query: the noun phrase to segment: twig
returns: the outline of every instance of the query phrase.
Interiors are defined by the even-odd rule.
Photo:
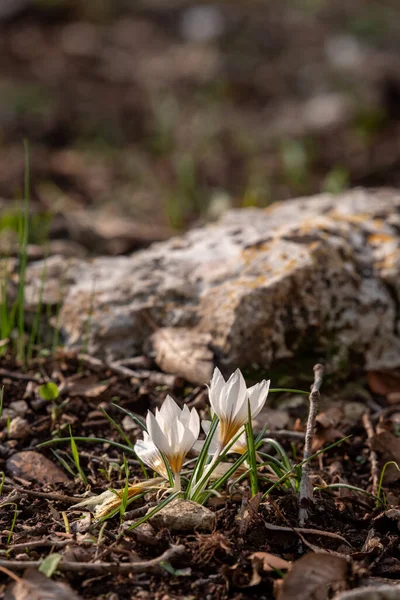
[[[170,561],[182,555],[187,551],[184,545],[177,545],[170,548],[157,558],[145,561],[141,561],[125,563],[100,562],[96,563],[84,562],[78,562],[61,560],[58,564],[57,569],[64,572],[79,572],[84,571],[92,573],[101,574],[132,573],[157,573],[159,574],[163,572],[162,563]],[[0,567],[7,568],[11,570],[24,570],[27,568],[39,568],[42,561],[32,561],[4,560],[0,559]]]
[[[4,492],[10,492],[15,491],[22,494],[37,498],[42,498],[56,501],[75,502],[83,499],[81,497],[74,497],[54,492],[40,492],[23,488],[18,486],[12,485],[4,484],[2,488]]]
[[[278,430],[266,430],[264,436],[279,439],[291,439],[294,441],[304,441],[306,435],[302,432],[299,432],[282,429]]]
[[[264,522],[266,529],[273,531],[287,532],[291,532],[305,534],[322,536],[331,538],[339,540],[345,542],[348,546],[352,547],[350,543],[346,539],[340,535],[332,532],[312,529],[301,527],[278,526],[270,523]]]
[[[308,518],[308,513],[307,508],[313,500],[313,489],[309,478],[310,466],[308,460],[312,453],[312,443],[315,430],[316,419],[318,412],[318,406],[320,395],[319,391],[322,384],[324,368],[321,364],[314,365],[314,382],[311,388],[311,392],[309,396],[309,412],[306,429],[303,461],[306,461],[302,469],[302,475],[300,484],[299,505],[299,523],[302,527]]]
[[[379,466],[377,454],[374,450],[370,448],[370,452],[369,454],[371,469],[372,482],[372,486],[371,493],[377,497],[377,493],[379,485]],[[370,417],[368,413],[364,413],[362,416],[362,422],[367,434],[368,439],[370,440],[374,437],[375,433],[373,427]]]
[[[131,520],[135,518],[144,516],[150,508],[157,505],[157,503],[155,502],[149,502],[143,506],[137,508],[129,511],[125,512],[123,517],[124,521],[126,521]],[[127,531],[123,533],[135,533],[135,530],[129,531],[131,530],[125,530]]]
[[[71,539],[63,540],[53,540],[45,538],[44,539],[21,543],[14,544],[7,547],[7,551],[19,551],[23,552],[27,549],[31,549],[41,547],[47,547],[62,548],[66,546],[71,543]],[[80,542],[80,544],[85,544],[93,545],[93,541],[86,541]]]
[[[13,572],[8,569],[4,567],[0,567],[0,571],[5,573],[7,575],[12,579],[18,583],[22,581],[20,577],[16,576]]]
[[[114,364],[129,367],[141,368],[148,369],[152,366],[153,360],[146,356],[137,356],[135,357],[120,359],[113,362]]]
[[[11,371],[1,368],[0,369],[0,377],[3,378],[3,377],[12,379],[30,382],[31,381],[40,384],[44,383],[44,379],[17,372]]]
[[[117,374],[123,377],[142,379],[148,379],[157,384],[172,386],[175,382],[176,376],[154,371],[144,369],[140,370],[135,370],[128,368],[117,362],[104,362],[99,359],[86,354],[78,353],[77,359],[86,364],[94,370],[106,370],[108,369]]]
[[[110,362],[111,363],[106,363],[108,368],[114,372],[123,376],[131,378],[144,379],[148,379],[152,382],[157,384],[171,386],[175,385],[176,377],[177,376],[156,371],[144,370],[133,370],[123,366]]]

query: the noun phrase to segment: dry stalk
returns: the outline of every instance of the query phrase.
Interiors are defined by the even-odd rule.
[[[379,483],[379,464],[377,454],[374,449],[370,449],[369,457],[370,461],[371,468],[372,486],[371,493],[376,496],[378,491]],[[364,413],[362,417],[362,422],[366,432],[369,440],[373,438],[375,434],[372,423],[370,417],[368,413]]]
[[[317,363],[314,367],[314,380],[309,397],[309,411],[306,430],[303,460],[307,462],[312,453],[312,444],[315,431],[316,418],[318,413],[318,407],[320,395],[319,391],[323,380],[324,366]],[[299,523],[302,527],[308,518],[308,507],[313,501],[313,489],[311,484],[309,475],[310,471],[310,463],[306,462],[302,469],[302,475],[300,484],[299,505]]]
[[[183,555],[186,551],[185,546],[181,545],[171,547],[158,557],[150,560],[133,562],[121,562],[117,563],[103,562],[90,563],[86,562],[77,562],[61,560],[57,568],[59,571],[68,572],[86,572],[92,574],[137,573],[148,573],[159,574],[164,572],[162,564]],[[28,568],[39,568],[42,561],[8,560],[0,559],[0,570],[6,568],[19,571]]]

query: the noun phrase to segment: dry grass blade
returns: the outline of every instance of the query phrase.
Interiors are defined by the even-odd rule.
[[[284,580],[278,600],[324,600],[328,598],[327,591],[327,586],[345,586],[350,568],[350,563],[343,557],[335,555],[322,553],[318,554],[311,553],[304,556],[294,563],[291,569]]]

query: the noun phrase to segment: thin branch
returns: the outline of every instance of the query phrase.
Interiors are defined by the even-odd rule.
[[[353,547],[345,538],[338,534],[332,532],[320,530],[301,527],[295,527],[283,526],[275,525],[270,523],[264,522],[264,524],[267,530],[281,532],[290,532],[313,535],[327,537],[345,542],[349,547]]]
[[[369,455],[371,468],[372,486],[371,493],[376,496],[378,491],[379,483],[379,464],[377,454],[374,449],[370,449]],[[368,439],[370,440],[374,437],[375,433],[373,427],[370,417],[368,413],[364,413],[362,416],[362,422],[367,434]]]
[[[309,396],[309,412],[306,429],[303,461],[307,461],[312,454],[312,444],[315,431],[316,418],[318,413],[318,407],[320,396],[320,389],[323,380],[324,366],[317,363],[314,367],[314,382],[311,388],[311,392]],[[306,462],[302,469],[302,475],[300,484],[299,505],[299,521],[301,527],[308,518],[308,513],[307,508],[313,500],[313,489],[309,478],[310,470],[310,463]]]
[[[125,563],[97,562],[99,563],[79,562],[61,560],[56,569],[65,572],[78,572],[85,571],[90,573],[103,574],[132,573],[154,573],[159,574],[163,572],[162,563],[170,561],[182,555],[187,551],[184,545],[177,545],[170,548],[157,558],[145,561],[141,561]],[[0,568],[7,568],[11,570],[24,570],[27,568],[39,568],[43,561],[30,561],[6,560],[0,559]]]
[[[30,382],[34,382],[38,384],[42,384],[46,381],[44,379],[13,371],[10,371],[3,368],[0,368],[0,378],[7,378],[15,380],[25,381]]]
[[[57,501],[72,502],[76,502],[82,500],[82,497],[76,497],[65,495],[59,493],[53,492],[40,492],[23,488],[15,485],[4,484],[1,489],[5,492],[11,492],[15,491],[21,494],[24,494],[36,498],[42,498]]]
[[[136,370],[131,369],[117,362],[104,362],[99,359],[83,353],[78,353],[77,359],[96,371],[101,370],[106,370],[108,369],[117,374],[123,377],[142,379],[147,379],[156,384],[167,385],[172,386],[175,382],[176,376],[146,369]]]
[[[266,438],[267,437],[278,439],[290,439],[294,441],[304,441],[306,435],[302,432],[293,431],[282,429],[277,430],[266,430],[264,434]]]
[[[71,539],[61,540],[53,540],[44,538],[44,539],[31,541],[23,543],[19,543],[7,546],[7,551],[19,551],[23,552],[27,549],[31,549],[43,547],[47,547],[62,548],[66,546],[71,543]],[[93,541],[84,542],[84,541],[79,544],[85,543],[93,546]]]

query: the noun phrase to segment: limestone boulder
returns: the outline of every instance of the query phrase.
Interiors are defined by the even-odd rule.
[[[191,381],[202,383],[208,379],[215,361],[230,369],[234,367],[264,369],[283,359],[312,354],[336,370],[349,360],[371,369],[399,367],[400,363],[400,193],[392,190],[369,191],[356,189],[337,196],[327,194],[277,203],[265,209],[231,210],[218,222],[153,245],[147,249],[126,257],[101,257],[90,260],[53,256],[47,260],[43,301],[55,306],[62,302],[58,321],[67,347],[86,347],[90,353],[109,360],[153,352],[162,369],[185,376]],[[38,261],[29,267],[27,275],[27,308],[34,309],[39,297],[44,263]]]

